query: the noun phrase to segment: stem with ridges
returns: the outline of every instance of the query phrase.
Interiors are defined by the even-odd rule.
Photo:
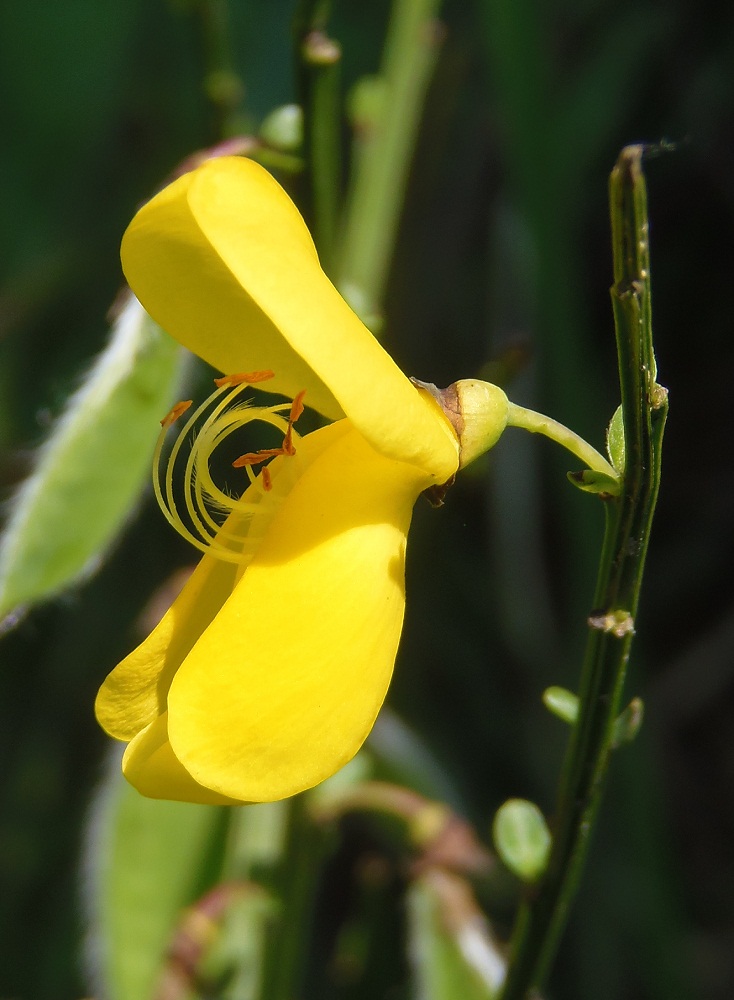
[[[542,880],[521,905],[513,934],[510,965],[501,1000],[523,1000],[531,989],[539,989],[547,977],[577,887],[601,798],[613,743],[614,725],[619,711],[650,530],[659,485],[661,446],[667,407],[666,393],[654,381],[656,369],[652,341],[646,200],[641,147],[627,147],[621,154],[609,180],[615,282],[611,291],[616,329],[626,454],[626,464],[620,496],[606,499],[607,520],[595,597],[581,679],[579,719],[573,729],[559,785],[553,845],[547,870]]]

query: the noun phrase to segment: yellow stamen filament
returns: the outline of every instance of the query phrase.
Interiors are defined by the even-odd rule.
[[[304,411],[303,399],[305,395],[305,390],[301,390],[294,399],[289,414],[286,433],[283,440],[283,444],[280,448],[262,449],[256,452],[246,453],[236,459],[232,464],[235,468],[252,466],[271,458],[283,455],[295,456],[295,448],[292,442],[293,424]]]
[[[273,377],[270,371],[234,375],[215,380],[217,387],[210,397],[187,418],[174,443],[164,469],[162,465],[163,446],[168,428],[191,407],[191,401],[178,402],[164,419],[154,456],[154,488],[157,500],[166,518],[179,533],[201,551],[231,562],[246,563],[252,558],[262,531],[252,532],[254,518],[270,520],[276,507],[292,486],[299,472],[292,462],[283,460],[295,455],[293,424],[303,410],[303,392],[294,401],[267,406],[255,406],[240,400],[240,395],[249,385]],[[210,471],[210,460],[217,448],[233,433],[252,421],[266,422],[283,434],[283,446],[246,454],[234,463],[235,467],[245,467],[250,487],[245,494],[237,498],[216,485]],[[183,461],[182,448],[187,441],[190,446],[184,469],[186,521],[182,517],[174,496],[174,471]],[[272,458],[276,463],[272,468],[262,467],[259,477],[251,467]]]

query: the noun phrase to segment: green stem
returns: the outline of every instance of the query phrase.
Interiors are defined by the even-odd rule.
[[[513,934],[510,965],[501,1000],[523,1000],[531,989],[539,989],[547,977],[577,887],[601,799],[614,739],[614,723],[618,716],[651,525],[659,485],[661,446],[667,407],[667,393],[654,382],[656,369],[652,341],[646,195],[641,165],[643,148],[629,147],[622,151],[609,181],[615,282],[611,291],[616,331],[627,462],[620,495],[606,500],[607,519],[593,612],[589,615],[589,631],[581,677],[579,718],[573,729],[559,785],[553,845],[548,867],[541,883],[521,905]]]
[[[377,324],[394,246],[410,164],[412,158],[425,96],[435,63],[438,36],[434,26],[441,0],[394,0],[381,69],[368,100],[356,111],[352,182],[345,213],[339,261],[338,284],[341,292],[363,319],[373,318]]]
[[[618,474],[614,468],[602,455],[580,436],[562,424],[544,415],[513,403],[509,402],[508,426],[520,427],[533,433],[540,433],[567,449],[591,469],[615,480],[619,479]]]
[[[272,923],[266,949],[264,975],[259,1000],[289,1000],[303,994],[303,978],[311,942],[309,931],[323,856],[324,844],[322,832],[310,821],[306,811],[306,800],[302,794],[288,801],[288,827],[285,848],[278,870],[274,873],[273,888],[278,904],[277,918]]]
[[[206,66],[204,88],[216,115],[215,132],[217,141],[235,135],[242,130],[241,107],[244,91],[244,85],[235,68],[231,48],[228,0],[199,0],[199,10],[202,21]]]
[[[304,209],[325,271],[331,274],[334,264],[335,242],[341,190],[341,159],[340,126],[341,118],[339,72],[341,53],[340,45],[325,33],[330,4],[324,0],[305,0],[300,6],[294,22],[294,31],[297,54],[297,71],[299,98],[303,111],[303,149],[305,165],[306,202]]]

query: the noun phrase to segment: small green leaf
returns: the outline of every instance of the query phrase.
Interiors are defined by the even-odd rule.
[[[35,469],[16,494],[4,534],[0,540],[0,620],[18,607],[50,596],[94,568],[123,525],[146,479],[160,420],[169,409],[180,372],[182,351],[146,314],[131,296],[114,323],[110,344],[98,358],[81,388],[70,398],[67,407],[38,454]]]
[[[572,472],[567,474],[570,482],[584,492],[601,495],[619,496],[621,485],[619,480],[603,473],[588,469],[578,472]]]
[[[573,725],[578,717],[579,699],[573,692],[558,686],[551,686],[544,691],[542,697],[543,703],[552,713],[563,721]]]
[[[467,883],[457,876],[439,869],[429,869],[411,884],[407,894],[408,942],[415,989],[414,994],[418,1000],[489,1000],[497,995],[505,976],[505,961],[491,934],[486,918],[479,909]]]
[[[616,410],[607,428],[607,449],[610,460],[615,469],[620,475],[624,473],[625,465],[625,443],[623,417],[623,410],[621,404]]]
[[[641,698],[636,696],[615,720],[612,737],[612,746],[616,748],[635,739],[641,728],[644,714],[644,705]]]
[[[493,826],[493,836],[497,852],[506,866],[524,882],[534,882],[543,872],[546,866],[551,844],[551,836],[543,815],[535,804],[522,799],[512,799],[505,802],[496,814]]]
[[[149,1000],[158,980],[169,939],[180,918],[181,910],[195,901],[218,875],[223,852],[228,809],[144,798],[123,780],[116,755],[113,770],[99,794],[87,844],[87,904],[90,920],[88,952],[96,987],[95,994],[121,1000]]]

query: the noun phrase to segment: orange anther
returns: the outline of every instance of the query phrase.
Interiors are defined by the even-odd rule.
[[[282,448],[274,448],[270,449],[263,449],[257,452],[246,453],[234,460],[232,464],[235,468],[254,465],[273,457],[279,456],[284,453]]]
[[[291,456],[295,455],[295,448],[292,442],[292,429],[294,424],[304,411],[303,399],[307,390],[301,390],[294,398],[292,403],[288,422],[288,426],[283,443],[283,449],[284,454]]]
[[[186,400],[176,403],[174,406],[164,418],[160,422],[162,427],[167,428],[177,420],[189,409],[192,404],[192,400]]]
[[[306,391],[305,389],[299,392],[294,398],[292,404],[289,419],[289,425],[294,424],[302,414],[305,408],[303,401]]]
[[[261,472],[262,484],[265,491],[270,491],[272,488],[272,480],[270,472],[268,467],[263,467]]]
[[[270,370],[264,370],[247,373],[236,373],[213,379],[218,388],[227,385],[235,386],[243,383],[254,384],[274,378],[274,372]]]

